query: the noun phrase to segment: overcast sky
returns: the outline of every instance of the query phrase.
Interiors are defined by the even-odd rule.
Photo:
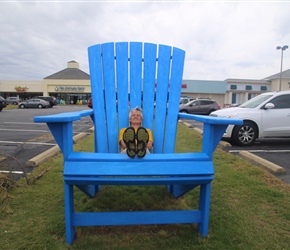
[[[186,53],[186,59],[184,71],[184,79],[199,80],[224,80],[228,78],[249,79],[261,79],[280,72],[281,56],[281,51],[275,50],[278,45],[290,45],[290,1],[199,1],[104,1],[0,1],[0,80],[39,80],[66,68],[68,61],[75,60],[80,64],[80,69],[88,73],[87,47],[94,44],[115,41],[140,41],[171,45],[184,49]],[[284,51],[283,70],[290,69],[290,49]]]

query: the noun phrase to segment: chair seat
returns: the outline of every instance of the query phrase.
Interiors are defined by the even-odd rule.
[[[130,176],[134,176],[138,177],[143,176],[167,176],[171,175],[175,176],[206,175],[210,175],[214,174],[212,162],[204,153],[191,153],[167,154],[164,160],[164,154],[151,154],[147,155],[143,158],[130,158],[125,154],[111,154],[108,158],[108,154],[96,153],[78,153],[72,153],[65,163],[64,176],[113,176],[117,177]],[[81,167],[79,166],[81,161]]]
[[[214,171],[213,164],[206,154],[200,153],[191,153],[167,154],[166,161],[164,158],[164,154],[151,154],[147,155],[143,158],[137,158],[131,159],[125,154],[110,154],[109,159],[107,155],[108,154],[86,153],[77,152],[79,153],[72,153],[69,158],[65,163],[64,168],[64,180],[70,183],[81,185],[84,184],[114,184],[119,183],[125,185],[132,185],[137,184],[148,185],[157,184],[155,185],[176,184],[190,184],[199,183],[203,180],[206,182],[213,180]]]

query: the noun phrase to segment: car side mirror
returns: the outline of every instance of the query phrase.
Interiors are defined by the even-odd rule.
[[[267,103],[264,107],[264,109],[272,109],[276,106],[272,103]]]

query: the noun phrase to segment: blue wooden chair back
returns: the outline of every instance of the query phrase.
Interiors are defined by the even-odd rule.
[[[120,128],[129,127],[129,110],[137,106],[143,109],[143,127],[151,129],[154,137],[154,153],[170,153],[174,152],[180,99],[185,52],[177,48],[164,45],[158,45],[149,43],[133,42],[121,42],[119,43],[108,43],[95,45],[88,48],[92,94],[92,100],[94,113],[93,118],[95,126],[95,152],[104,153],[114,153],[119,152],[118,137]]]

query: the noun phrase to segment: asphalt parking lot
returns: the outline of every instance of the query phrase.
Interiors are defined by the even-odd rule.
[[[290,139],[267,139],[259,141],[256,141],[253,145],[245,147],[237,146],[229,144],[222,149],[237,156],[245,158],[253,163],[253,164],[267,168],[267,164],[269,166],[268,171],[272,165],[283,168],[284,174],[279,171],[276,172],[270,171],[269,172],[284,182],[290,184]],[[202,130],[202,124],[198,122],[191,120],[185,119],[181,120],[186,123],[191,129],[197,128]],[[229,141],[224,141],[227,143]]]
[[[56,107],[45,109],[3,109],[0,115],[0,173],[13,172],[15,178],[17,179],[31,172],[34,166],[27,166],[26,164],[29,160],[54,147],[57,145],[46,124],[33,122],[33,116],[48,115],[57,113],[88,109],[86,106],[54,106]],[[93,123],[89,117],[83,117],[80,121],[76,121],[73,127],[74,135],[81,133],[90,133],[89,130],[93,125]]]

